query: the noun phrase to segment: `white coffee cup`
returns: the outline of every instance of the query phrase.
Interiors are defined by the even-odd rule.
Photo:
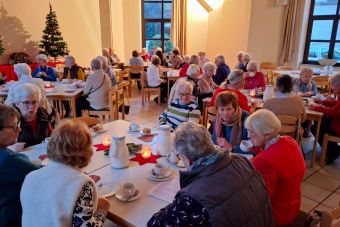
[[[163,176],[166,174],[169,169],[169,166],[164,165],[159,163],[157,163],[153,169],[156,175]]]
[[[48,144],[48,143],[50,139],[50,137],[48,137],[44,139],[43,143]]]
[[[252,142],[249,140],[242,140],[240,144],[240,148],[241,150],[246,152],[249,151],[250,151],[250,150],[253,146]]]
[[[129,197],[133,196],[136,192],[136,188],[133,183],[123,183],[125,184],[121,185],[121,192],[124,197]]]
[[[139,128],[139,124],[132,122],[130,125],[130,129],[131,131],[135,131],[139,130],[140,126]]]
[[[172,163],[177,163],[177,154],[175,152],[171,152],[167,154],[167,156],[168,160]]]

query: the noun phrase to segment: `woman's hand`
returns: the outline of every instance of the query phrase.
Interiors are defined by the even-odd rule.
[[[110,206],[110,205],[109,201],[105,198],[98,198],[97,210],[98,209],[103,210],[107,212],[109,210]]]
[[[226,151],[231,151],[232,149],[232,145],[229,143],[228,142],[225,138],[223,138],[219,137],[221,138],[217,138],[217,145],[224,149]]]

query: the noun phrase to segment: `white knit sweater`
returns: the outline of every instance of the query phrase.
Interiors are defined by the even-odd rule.
[[[48,166],[32,172],[26,176],[21,192],[20,197],[23,210],[22,221],[22,226],[25,227],[46,226],[57,227],[67,227],[72,226],[73,211],[80,192],[84,184],[89,181],[93,181],[89,176],[85,175],[82,171],[60,163],[50,161]],[[97,192],[94,190],[93,199],[94,207],[97,208]]]

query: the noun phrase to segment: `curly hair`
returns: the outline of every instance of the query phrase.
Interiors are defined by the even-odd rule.
[[[82,168],[88,165],[93,154],[92,145],[92,138],[88,126],[82,122],[78,120],[64,120],[54,129],[52,134],[48,143],[47,152],[48,158],[54,161],[67,165],[74,167]]]

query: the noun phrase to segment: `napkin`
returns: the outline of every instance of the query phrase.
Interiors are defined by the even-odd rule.
[[[47,158],[47,154],[42,154],[44,155],[40,155],[38,158],[42,161],[46,159]]]
[[[106,146],[100,143],[101,144],[98,144],[92,145],[97,148],[96,152],[97,151],[109,150],[110,149],[110,145],[108,146]]]
[[[155,135],[144,135],[137,137],[139,139],[145,142],[152,142]]]
[[[143,155],[138,153],[134,158],[130,159],[131,161],[135,161],[139,163],[141,165],[143,165],[147,163],[157,163],[157,161],[156,160],[162,156],[156,155],[151,155],[151,157],[147,159],[145,159],[141,156]]]

